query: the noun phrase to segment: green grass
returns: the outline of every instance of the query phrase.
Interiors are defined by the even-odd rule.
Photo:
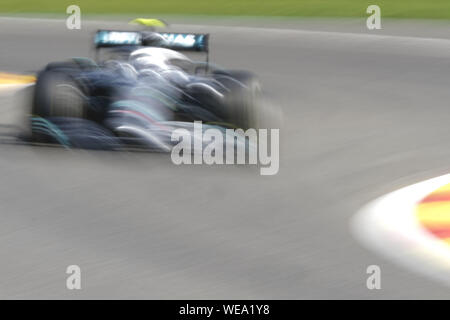
[[[382,17],[401,18],[450,19],[450,0],[319,0],[149,0],[145,1],[141,0],[0,0],[0,12],[12,14],[31,13],[56,13],[64,14],[67,6],[74,3],[81,7],[82,14],[136,14],[147,17],[156,17],[160,14],[195,15],[210,15],[221,16],[225,15],[242,16],[274,16],[297,17],[366,17],[366,9],[369,4],[376,4],[380,6],[382,11]]]

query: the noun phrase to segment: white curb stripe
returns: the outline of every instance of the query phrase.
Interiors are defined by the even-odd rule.
[[[5,92],[10,92],[24,88],[28,86],[34,85],[34,83],[28,83],[24,84],[0,84],[0,92],[4,93]]]
[[[359,211],[351,222],[351,230],[355,237],[365,246],[387,257],[400,265],[433,278],[450,286],[450,246],[438,238],[427,232],[417,219],[416,212],[416,206],[425,197],[440,187],[450,183],[450,174],[448,174],[409,186],[388,194],[373,201]]]

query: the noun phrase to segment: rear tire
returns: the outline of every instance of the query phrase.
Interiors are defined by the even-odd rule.
[[[258,107],[261,101],[261,85],[259,79],[252,73],[245,71],[227,71],[226,73],[222,73],[217,74],[217,80],[218,80],[231,90],[226,97],[227,120],[231,123],[242,129],[254,128],[258,128],[257,117]]]

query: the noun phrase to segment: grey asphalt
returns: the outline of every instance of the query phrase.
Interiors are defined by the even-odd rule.
[[[310,21],[304,23],[245,25],[214,26],[212,22],[174,25],[172,30],[206,31],[211,33],[212,60],[227,67],[249,69],[259,74],[271,100],[283,110],[285,121],[281,131],[280,171],[276,176],[260,176],[258,168],[250,166],[175,166],[166,154],[93,152],[19,145],[10,137],[11,125],[21,110],[4,91],[0,100],[0,257],[0,299],[46,298],[253,299],[282,299],[325,298],[333,299],[450,298],[449,288],[396,265],[361,246],[352,236],[349,225],[351,217],[368,201],[406,185],[449,172],[450,168],[450,40],[446,40],[443,25],[422,27],[424,22],[389,22],[382,30],[372,34],[354,22],[322,23]],[[89,54],[92,34],[97,27],[123,27],[119,22],[85,22],[79,31],[65,29],[65,21],[6,19],[0,20],[0,70],[22,72],[38,70],[48,61]],[[82,269],[82,290],[67,291],[65,269],[74,263]],[[382,290],[366,289],[366,267],[372,264],[380,265],[382,272]]]

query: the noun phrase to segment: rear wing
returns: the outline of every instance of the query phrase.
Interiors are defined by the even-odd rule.
[[[185,33],[152,32],[148,31],[125,31],[103,30],[98,30],[95,35],[94,42],[96,48],[123,46],[149,46],[162,47],[175,50],[206,52],[209,52],[209,34]]]
[[[94,42],[96,53],[96,58],[99,49],[104,48],[120,47],[143,46],[160,47],[179,51],[202,52],[206,53],[207,57],[207,65],[209,62],[209,34],[187,33],[158,32],[148,31],[126,31],[104,30],[98,30],[95,35]]]

